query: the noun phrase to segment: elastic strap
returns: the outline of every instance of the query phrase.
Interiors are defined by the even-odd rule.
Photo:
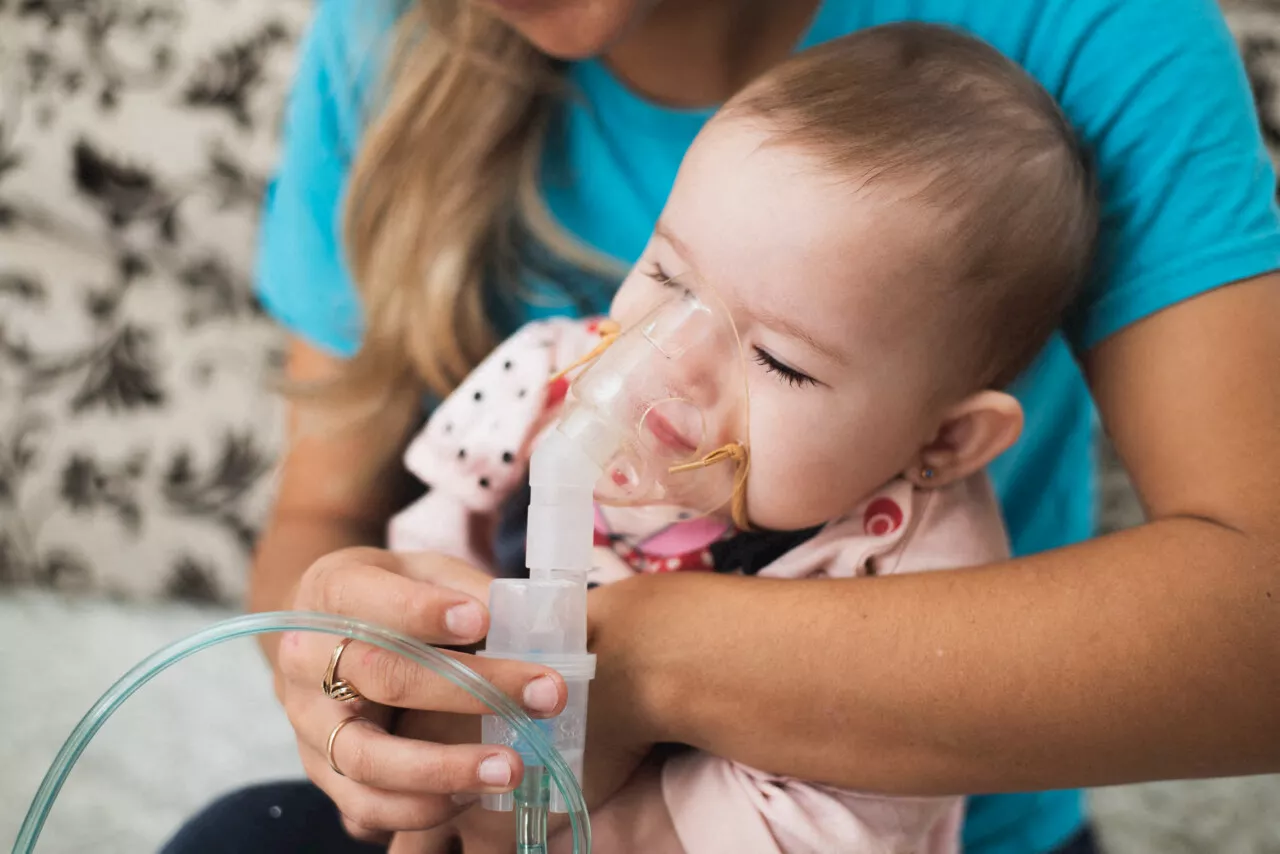
[[[609,319],[599,321],[598,330],[601,340],[591,351],[552,376],[550,382],[554,383],[573,371],[595,360],[608,349],[620,335],[621,329],[618,323]]]
[[[734,461],[735,471],[733,491],[731,502],[731,513],[735,526],[741,531],[752,531],[748,516],[746,485],[750,466],[750,456],[748,448],[740,443],[734,442],[712,451],[699,460],[689,463],[671,467],[668,471],[673,474],[686,472],[708,467],[727,461]]]

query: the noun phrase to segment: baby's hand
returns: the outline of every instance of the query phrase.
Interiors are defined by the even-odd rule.
[[[461,850],[469,854],[510,854],[516,849],[515,812],[490,812],[477,804],[454,818],[447,826],[423,832],[403,832],[395,834],[387,854],[447,854],[458,849],[456,842],[461,840]],[[566,820],[559,816],[550,816],[549,829],[552,833]]]
[[[456,817],[454,824],[455,829],[462,842],[462,850],[468,854],[510,854],[516,850],[516,814],[512,812],[501,812],[489,811],[477,805]]]
[[[450,824],[427,831],[401,832],[395,834],[387,850],[389,854],[449,854],[457,849],[454,844],[457,834]]]
[[[515,819],[513,812],[490,812],[476,805],[456,818],[448,825],[427,831],[415,832],[403,832],[395,834],[388,849],[388,854],[447,854],[458,850],[457,841],[461,840],[461,850],[469,854],[510,854],[516,849]]]
[[[496,812],[485,810],[478,803],[453,818],[448,824],[427,831],[401,832],[394,835],[387,854],[449,854],[461,850],[469,854],[510,854],[516,849],[515,816],[514,812]]]

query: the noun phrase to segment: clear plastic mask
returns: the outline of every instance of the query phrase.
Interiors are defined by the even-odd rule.
[[[672,505],[703,516],[734,508],[743,501],[749,429],[746,361],[732,315],[712,289],[671,283],[671,294],[632,327],[623,330],[572,382],[559,428],[585,448],[605,470],[595,492],[599,503],[617,506]]]

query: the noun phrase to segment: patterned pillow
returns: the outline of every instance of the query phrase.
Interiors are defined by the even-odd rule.
[[[292,73],[295,41],[311,10],[309,0],[0,0],[0,584],[32,584],[132,598],[176,597],[232,601],[244,590],[246,558],[270,496],[270,478],[280,441],[280,406],[267,381],[280,356],[281,336],[255,303],[250,286],[258,205],[275,156],[283,99]]]

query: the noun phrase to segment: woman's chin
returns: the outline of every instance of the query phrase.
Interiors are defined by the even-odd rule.
[[[626,35],[641,10],[647,10],[652,4],[643,0],[475,0],[518,32],[538,50],[553,58],[568,61],[585,59],[605,54]]]

